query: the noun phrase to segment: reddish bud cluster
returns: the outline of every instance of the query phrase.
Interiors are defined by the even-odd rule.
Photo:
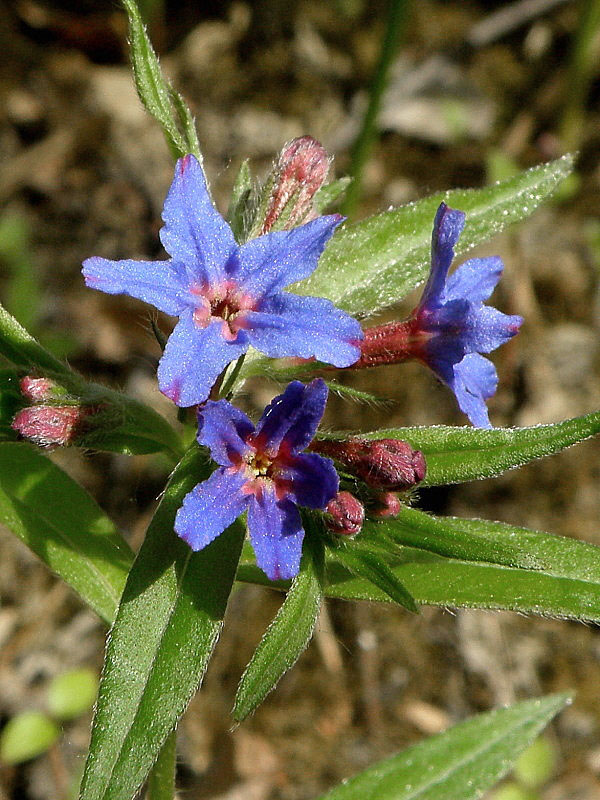
[[[304,136],[295,139],[288,143],[281,152],[273,174],[274,181],[265,218],[259,233],[263,235],[273,229],[278,220],[282,221],[278,228],[288,230],[297,225],[315,218],[317,215],[312,206],[313,197],[325,182],[329,170],[330,160],[327,153],[320,143],[310,136]]]
[[[87,407],[71,405],[55,406],[38,405],[23,409],[15,415],[12,424],[12,428],[25,438],[42,447],[54,447],[72,444],[82,432],[86,418],[97,411],[94,407]]]
[[[349,492],[345,491],[341,491],[330,501],[325,510],[329,516],[327,520],[327,525],[330,530],[337,534],[353,536],[360,532],[364,521],[365,511],[361,502],[353,495]]]
[[[386,518],[397,516],[401,509],[401,502],[397,495],[393,492],[385,492],[377,496],[377,505],[371,512],[374,517],[385,519]]]
[[[370,486],[379,490],[398,491],[409,489],[422,481],[426,473],[426,465],[424,455],[402,440],[391,439],[369,440],[358,437],[352,437],[346,440],[319,440],[312,443],[311,450],[333,458]]]
[[[24,398],[31,402],[40,402],[47,401],[56,396],[56,392],[59,388],[55,382],[47,378],[42,377],[38,378],[31,376],[26,376],[21,379],[20,384],[21,392]]]

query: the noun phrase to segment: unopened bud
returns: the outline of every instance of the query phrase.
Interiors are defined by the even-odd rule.
[[[39,405],[22,409],[15,415],[11,427],[22,436],[40,446],[48,448],[67,445],[76,443],[85,428],[86,419],[97,410],[95,407],[70,405],[66,406],[53,406]]]
[[[425,458],[421,452],[412,448],[407,442],[395,439],[368,440],[357,437],[352,437],[346,440],[317,440],[312,443],[311,449],[319,453],[335,459],[370,486],[377,489],[398,491],[410,488],[422,481],[426,473]]]
[[[20,389],[24,398],[31,402],[42,402],[54,399],[64,391],[53,380],[43,377],[24,376],[20,382]]]
[[[377,506],[370,512],[373,517],[382,518],[387,518],[396,516],[400,513],[401,507],[401,502],[397,495],[393,492],[385,492],[377,496]]]
[[[310,136],[305,136],[294,139],[284,146],[273,172],[271,190],[259,236],[273,230],[287,230],[317,217],[317,213],[313,207],[313,197],[323,185],[328,175],[330,160],[326,151],[319,142]]]
[[[330,501],[326,509],[328,515],[327,526],[330,530],[338,534],[353,536],[360,532],[364,521],[365,513],[362,503],[353,495],[349,492],[345,491],[341,491]]]

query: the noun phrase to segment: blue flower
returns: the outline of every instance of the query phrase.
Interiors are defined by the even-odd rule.
[[[361,344],[361,358],[351,366],[356,369],[403,362],[414,358],[427,365],[454,392],[460,408],[475,426],[491,427],[485,401],[495,393],[498,381],[494,365],[480,353],[489,353],[515,335],[523,321],[520,316],[506,314],[482,303],[490,296],[502,273],[503,265],[499,257],[472,259],[465,262],[448,278],[448,272],[454,257],[454,247],[464,227],[465,214],[441,203],[435,217],[432,240],[432,258],[430,275],[419,304],[407,321],[392,322],[366,329]]]
[[[485,401],[495,393],[498,381],[494,365],[480,353],[491,352],[514,336],[518,331],[523,320],[520,316],[504,314],[495,308],[483,304],[498,283],[503,270],[503,263],[499,257],[470,259],[457,268],[448,279],[448,272],[454,257],[454,247],[464,227],[465,214],[442,203],[436,214],[433,231],[431,272],[418,307],[413,314],[411,322],[413,334],[422,341],[420,357],[449,387],[455,395],[459,406],[473,424],[480,427],[491,427]]]
[[[359,324],[327,300],[284,292],[283,288],[305,278],[313,272],[325,245],[343,218],[337,215],[320,217],[293,230],[268,233],[238,246],[229,226],[212,205],[201,166],[192,154],[177,161],[174,179],[164,205],[160,240],[171,258],[165,261],[152,262],[129,260],[113,261],[97,257],[87,259],[82,266],[87,286],[112,294],[124,293],[152,304],[165,313],[178,316],[179,320],[167,343],[158,371],[159,388],[179,406],[191,406],[204,401],[222,370],[245,352],[251,345],[268,356],[312,358],[341,367],[351,365],[359,356],[358,342],[363,337]]]
[[[271,580],[292,578],[298,573],[304,534],[298,505],[323,510],[338,491],[339,479],[331,461],[316,454],[302,452],[312,440],[324,411],[328,392],[325,382],[318,378],[307,386],[295,380],[267,406],[256,428],[246,415],[226,401],[209,401],[198,410],[199,428],[198,441],[209,448],[213,459],[220,465],[212,475],[188,494],[176,516],[175,531],[195,551],[202,549],[213,540],[241,514],[246,510],[249,534],[258,565]]]

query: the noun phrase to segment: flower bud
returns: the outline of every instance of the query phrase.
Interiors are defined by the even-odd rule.
[[[359,533],[363,525],[365,513],[362,503],[348,491],[341,491],[330,501],[325,510],[329,516],[327,522],[327,526],[332,532],[343,535],[353,536]]]
[[[317,214],[313,208],[313,197],[327,179],[330,163],[329,156],[320,143],[310,136],[304,136],[295,139],[285,145],[280,155],[272,175],[272,184],[265,215],[259,235],[264,234],[272,230],[288,230],[298,225],[316,218]]]
[[[25,399],[34,403],[47,401],[53,399],[63,393],[62,387],[58,386],[53,380],[43,377],[34,377],[29,375],[22,378],[19,385],[22,394]]]
[[[38,405],[22,409],[14,417],[11,427],[25,438],[40,446],[49,448],[74,444],[83,432],[85,426],[86,418],[95,413],[96,408],[89,406],[77,406],[73,405],[53,406]]]
[[[400,512],[401,508],[401,502],[397,495],[393,492],[385,492],[377,495],[377,506],[370,511],[372,517],[385,519],[386,518],[397,516]]]
[[[425,458],[421,452],[412,448],[407,442],[395,439],[365,440],[359,437],[352,437],[346,440],[320,440],[313,442],[311,449],[336,460],[370,486],[377,489],[398,491],[410,488],[422,481],[426,473]]]

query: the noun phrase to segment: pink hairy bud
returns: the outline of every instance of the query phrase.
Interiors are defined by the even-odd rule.
[[[377,489],[398,491],[408,489],[422,481],[426,473],[425,458],[421,452],[412,448],[408,443],[401,440],[389,439],[369,440],[358,437],[352,437],[346,440],[318,440],[311,445],[312,450],[335,459],[370,486]]]
[[[42,402],[50,400],[57,397],[61,392],[61,388],[53,381],[47,378],[42,377],[24,376],[20,382],[20,389],[24,398],[31,402]]]
[[[332,532],[343,535],[353,536],[360,532],[364,521],[365,513],[362,503],[353,495],[349,492],[345,491],[341,491],[330,501],[325,510],[329,516],[327,522],[327,526]]]
[[[23,437],[42,447],[52,448],[76,443],[85,426],[86,418],[95,413],[97,408],[89,406],[51,406],[39,405],[22,409],[15,416],[11,426]]]
[[[319,142],[310,136],[304,136],[295,139],[285,145],[279,157],[272,176],[273,183],[265,216],[259,235],[265,234],[274,228],[281,230],[288,230],[299,224],[309,221],[317,216],[312,203],[314,195],[323,185],[328,175],[330,160],[326,151]]]
[[[401,502],[398,497],[394,492],[384,492],[377,497],[378,504],[371,512],[372,516],[383,519],[396,516],[398,515],[401,509]]]

